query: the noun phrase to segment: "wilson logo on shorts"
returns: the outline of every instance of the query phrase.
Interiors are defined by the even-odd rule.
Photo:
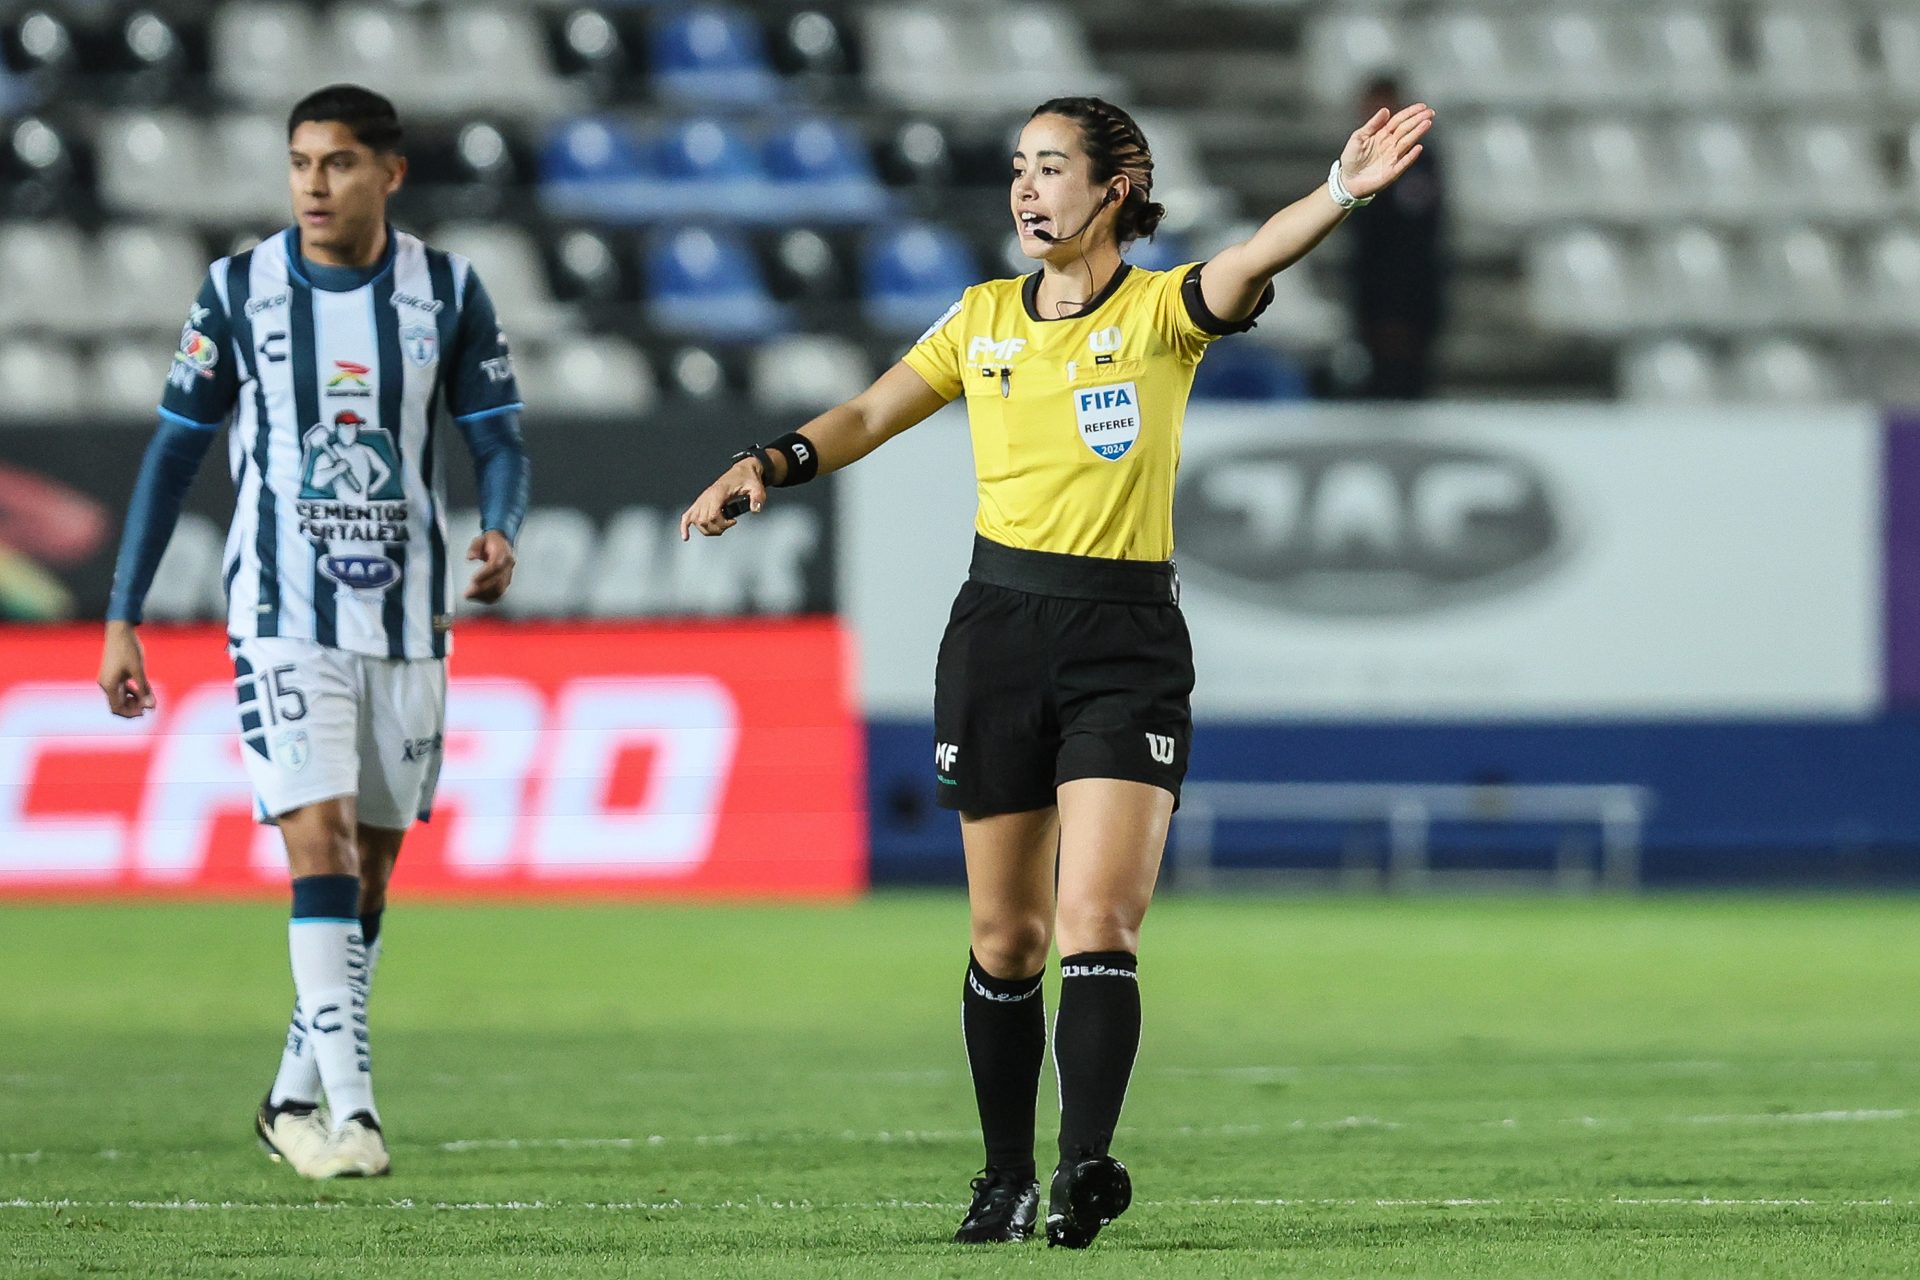
[[[1145,736],[1150,756],[1155,762],[1165,765],[1171,765],[1175,757],[1175,738],[1171,736],[1146,733]]]

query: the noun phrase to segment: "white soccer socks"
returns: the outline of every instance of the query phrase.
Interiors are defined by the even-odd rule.
[[[310,1051],[336,1127],[358,1111],[377,1116],[373,1096],[367,1016],[370,958],[358,915],[359,879],[348,875],[300,876],[292,881],[293,909],[288,933],[297,1004],[281,1071],[289,1098],[308,1102],[293,1087],[302,1084],[299,1056]],[[271,1100],[282,1100],[283,1080],[277,1078]],[[296,1031],[303,1044],[295,1049]]]

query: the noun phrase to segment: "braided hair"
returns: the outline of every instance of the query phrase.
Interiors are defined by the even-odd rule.
[[[1089,159],[1095,182],[1105,182],[1122,173],[1130,180],[1129,192],[1115,216],[1115,230],[1118,243],[1124,246],[1141,237],[1151,237],[1166,213],[1165,206],[1150,200],[1154,161],[1146,137],[1134,119],[1124,110],[1100,98],[1083,96],[1054,98],[1035,108],[1028,119],[1048,114],[1061,116],[1079,125],[1083,148]]]

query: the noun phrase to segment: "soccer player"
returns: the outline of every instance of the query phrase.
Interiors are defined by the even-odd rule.
[[[794,485],[851,464],[961,395],[968,404],[979,504],[970,579],[960,589],[936,663],[936,795],[960,814],[969,886],[972,948],[963,990],[963,1029],[987,1158],[956,1242],[1018,1241],[1033,1233],[1039,1196],[1033,1147],[1037,1086],[1047,1039],[1040,987],[1050,942],[1059,941],[1062,984],[1053,1037],[1062,1119],[1045,1227],[1050,1245],[1083,1248],[1132,1200],[1129,1171],[1109,1154],[1140,1036],[1138,941],[1188,757],[1193,662],[1171,562],[1173,493],[1183,415],[1197,364],[1216,337],[1248,330],[1271,296],[1271,281],[1417,160],[1434,114],[1423,105],[1377,113],[1349,138],[1326,183],[1208,261],[1157,273],[1128,266],[1123,247],[1156,228],[1165,210],[1150,199],[1154,165],[1148,142],[1129,114],[1097,98],[1058,98],[1035,109],[1013,151],[1009,211],[1034,274],[974,286],[865,392],[766,446],[751,446],[684,513],[681,528],[718,536],[735,523],[736,498],[758,511],[769,487]]]
[[[310,1178],[384,1175],[391,1166],[373,1093],[367,1010],[389,881],[408,826],[429,811],[441,757],[452,574],[444,512],[445,420],[458,427],[476,466],[483,529],[466,551],[480,565],[464,594],[472,601],[497,602],[510,584],[529,480],[510,356],[487,293],[469,263],[390,227],[385,210],[408,170],[394,106],[363,87],[326,87],[300,102],[289,115],[289,181],[296,224],[253,249],[215,262],[189,312],[125,523],[98,681],[114,714],[135,719],[156,706],[136,632],[146,594],[196,470],[223,421],[237,499],[224,561],[241,749],[261,819],[280,826],[292,878],[291,960],[296,1000],[279,1071],[256,1117],[256,1130],[271,1156]]]

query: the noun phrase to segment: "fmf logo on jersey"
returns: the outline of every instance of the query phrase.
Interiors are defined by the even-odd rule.
[[[367,397],[372,394],[366,378],[372,371],[370,366],[352,361],[335,359],[333,363],[335,372],[329,379],[326,389],[326,395],[338,397]]]
[[[1087,388],[1073,393],[1078,429],[1085,443],[1099,456],[1111,462],[1123,457],[1139,437],[1140,420],[1137,387],[1132,381],[1108,386]]]
[[[998,339],[982,336],[973,336],[969,344],[967,358],[969,364],[979,363],[983,356],[999,361],[1012,360],[1027,344],[1027,340],[1019,337]]]
[[[394,584],[399,576],[398,566],[386,557],[366,555],[326,555],[320,561],[321,571],[330,579],[349,590],[366,591],[381,591]]]
[[[409,888],[426,893],[687,893],[708,896],[850,895],[865,884],[860,731],[839,673],[847,669],[845,635],[834,621],[759,627],[469,629],[463,634],[443,732],[386,740],[402,768],[441,766],[431,822],[416,826],[408,838]],[[257,824],[242,754],[240,715],[219,629],[207,627],[146,637],[159,708],[136,722],[106,716],[90,681],[64,673],[81,632],[0,638],[0,892],[285,892],[286,858],[278,830]],[[282,769],[319,769],[332,747],[303,725],[276,730],[271,757]],[[792,661],[826,676],[799,685],[762,679],[770,664]]]
[[[1302,613],[1326,615],[1416,614],[1526,585],[1549,566],[1565,542],[1565,521],[1553,492],[1537,465],[1522,455],[1470,446],[1393,440],[1268,445],[1189,461],[1179,490],[1181,566],[1242,596]]]

